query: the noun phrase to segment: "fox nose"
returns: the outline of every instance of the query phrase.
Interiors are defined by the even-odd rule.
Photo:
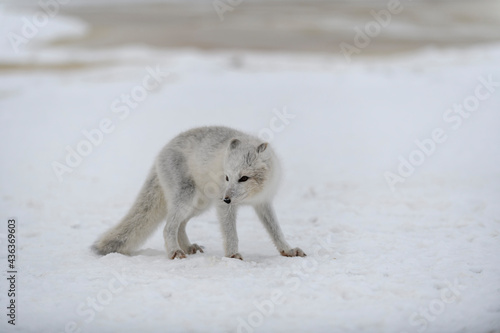
[[[225,197],[223,200],[225,203],[230,204],[231,203],[231,199],[229,197]]]

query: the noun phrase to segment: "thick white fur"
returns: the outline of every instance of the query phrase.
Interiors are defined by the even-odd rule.
[[[300,248],[291,248],[286,241],[281,230],[272,207],[272,200],[278,188],[280,173],[279,162],[271,147],[257,138],[227,127],[203,127],[193,129],[178,135],[161,150],[133,206],[120,223],[105,233],[92,247],[95,252],[102,255],[114,252],[129,254],[140,246],[166,217],[166,223],[164,230],[165,245],[169,258],[183,258],[198,251],[203,252],[202,247],[190,243],[185,230],[189,220],[207,210],[211,205],[215,204],[222,231],[226,256],[234,258],[243,259],[238,251],[238,239],[236,231],[236,215],[239,205],[251,205],[268,232],[279,252],[285,256],[306,256]]]

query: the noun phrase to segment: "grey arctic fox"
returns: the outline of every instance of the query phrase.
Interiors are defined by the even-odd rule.
[[[91,248],[97,253],[103,255],[115,252],[125,254],[129,254],[140,246],[165,218],[166,222],[163,232],[168,258],[185,258],[187,254],[192,254],[203,251],[201,246],[190,242],[186,233],[186,225],[190,219],[207,210],[211,205],[215,204],[223,235],[225,255],[230,258],[243,259],[238,250],[238,238],[236,228],[236,218],[237,210],[240,205],[251,205],[268,232],[280,254],[284,256],[303,256],[307,255],[299,248],[292,248],[285,239],[279,225],[272,206],[272,200],[277,190],[280,174],[279,162],[270,146],[257,138],[227,127],[203,127],[189,130],[172,139],[159,153],[133,206],[121,221],[98,239]]]

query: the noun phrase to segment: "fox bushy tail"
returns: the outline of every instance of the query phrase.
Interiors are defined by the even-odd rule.
[[[109,230],[105,233],[93,244],[92,249],[97,254],[104,255],[115,252],[124,254],[128,254],[140,246],[156,229],[160,223],[166,216],[166,205],[164,193],[161,187],[155,167],[153,167],[150,172],[133,206],[119,224]]]

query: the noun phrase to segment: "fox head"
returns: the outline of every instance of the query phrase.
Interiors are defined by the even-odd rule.
[[[249,202],[264,191],[266,183],[271,176],[271,153],[267,143],[262,143],[257,146],[250,143],[243,142],[238,139],[233,139],[229,144],[225,154],[224,165],[224,172],[225,188],[222,199],[227,204],[236,204]]]

